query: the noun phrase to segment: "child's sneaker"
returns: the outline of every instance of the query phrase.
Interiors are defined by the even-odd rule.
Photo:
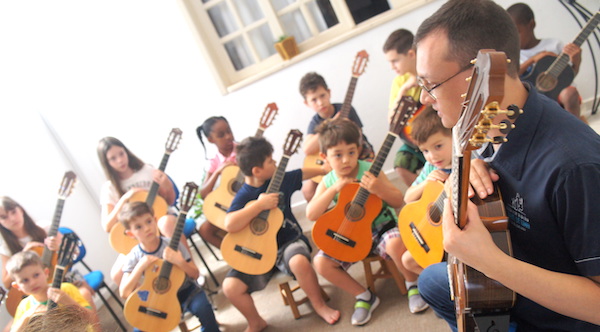
[[[369,301],[365,301],[360,299],[355,302],[355,309],[353,314],[351,320],[352,325],[362,325],[366,324],[370,320],[372,312],[376,309],[380,302],[379,298],[370,290],[369,291],[371,296]]]
[[[419,293],[417,286],[413,286],[409,288],[408,293],[408,299],[409,309],[411,313],[417,313],[421,312],[425,310],[429,307],[428,305],[423,299]]]

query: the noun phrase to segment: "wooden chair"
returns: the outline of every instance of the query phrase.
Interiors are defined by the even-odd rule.
[[[186,321],[194,316],[191,313],[187,312],[185,312],[181,321],[179,325],[179,328],[181,332],[189,332],[194,330],[200,327],[201,325],[202,324],[197,324],[192,327],[191,328],[187,326]]]
[[[362,260],[365,272],[365,275],[367,286],[371,291],[375,292],[375,280],[393,278],[398,288],[403,295],[407,294],[407,291],[404,278],[397,268],[394,262],[390,259],[384,259],[377,255],[370,255]],[[371,263],[378,262],[379,264],[379,269],[373,270]]]
[[[289,283],[294,278],[283,273],[278,272],[271,280],[278,284],[281,296],[285,305],[290,307],[291,310],[295,319],[299,319],[301,315],[299,311],[298,306],[308,301],[309,300],[307,296],[305,296],[300,299],[296,300],[294,297],[294,292],[300,289],[299,284],[292,288]],[[329,301],[329,297],[325,291],[320,286],[321,293],[325,301]]]

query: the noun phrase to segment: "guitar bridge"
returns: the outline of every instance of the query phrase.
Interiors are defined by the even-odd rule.
[[[168,314],[165,312],[160,311],[150,308],[143,306],[139,306],[138,309],[138,311],[145,314],[163,319],[166,319]]]
[[[430,248],[421,235],[419,231],[412,221],[409,225],[411,229],[411,232],[413,236],[417,241],[419,244],[425,251],[427,254],[430,250]]]
[[[223,211],[223,212],[227,212],[227,211],[229,207],[223,205],[219,203],[215,203],[215,207]]]
[[[348,238],[343,236],[340,234],[329,229],[326,231],[326,235],[330,237],[334,240],[340,243],[350,247],[354,248],[356,244],[356,242]]]
[[[238,245],[236,245],[234,249],[236,251],[241,253],[242,254],[258,260],[262,259],[262,254],[259,253],[248,248],[243,247]]]

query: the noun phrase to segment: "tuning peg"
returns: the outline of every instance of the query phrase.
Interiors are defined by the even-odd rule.
[[[470,63],[474,65],[475,65],[477,61],[476,57],[475,59],[470,60]]]
[[[506,138],[502,136],[497,136],[493,138],[488,137],[483,134],[475,134],[469,141],[470,144],[477,147],[480,147],[485,143],[489,142],[493,144],[498,144],[502,143],[507,142]]]
[[[507,115],[510,119],[514,120],[518,118],[520,114],[524,113],[522,112],[524,111],[517,106],[518,105],[511,104],[507,109]]]
[[[465,79],[466,82],[470,82],[472,80],[472,76],[470,76],[466,78]]]
[[[509,106],[506,110],[499,109],[499,105],[497,102],[493,102],[486,106],[486,108],[481,112],[484,114],[491,118],[492,118],[500,114],[506,114],[509,118],[509,119],[513,120],[517,119],[519,115],[523,113],[523,112],[519,107],[513,104]]]
[[[507,58],[506,61],[509,65],[512,61],[512,60]]]

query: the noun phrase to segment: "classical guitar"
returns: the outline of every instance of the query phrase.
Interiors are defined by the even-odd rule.
[[[535,63],[530,71],[522,76],[521,79],[529,82],[535,85],[536,89],[556,101],[559,95],[562,90],[571,84],[576,74],[569,65],[570,57],[563,52],[556,56],[547,55]],[[600,22],[600,12],[597,12],[587,23],[572,43],[580,47],[587,38],[596,28]]]
[[[76,179],[76,174],[71,171],[67,171],[64,175],[59,187],[58,194],[58,198],[53,217],[47,236],[57,236],[59,226],[66,198],[70,195],[74,186]],[[52,279],[58,258],[58,253],[52,251],[44,245],[43,247],[33,247],[31,250],[36,252],[41,258],[43,263],[49,270],[48,282],[52,282]],[[11,286],[6,301],[7,310],[10,315],[14,316],[17,307],[22,298],[27,296],[19,290]]]
[[[502,143],[506,140],[503,136],[488,137],[489,129],[496,129],[505,135],[513,128],[511,121],[517,118],[521,111],[515,106],[510,106],[508,110],[500,110],[499,103],[504,97],[504,81],[507,59],[504,53],[491,50],[480,50],[474,64],[475,64],[460,118],[453,129],[453,150],[452,173],[449,179],[452,187],[451,200],[453,213],[458,227],[465,228],[467,221],[467,208],[471,151],[480,147],[486,142],[493,143]],[[493,323],[498,330],[508,330],[508,311],[514,305],[515,293],[501,284],[459,261],[456,257],[449,255],[448,262],[448,270],[452,295],[455,305],[458,330],[463,331],[487,330]],[[507,254],[512,254],[510,236],[508,229],[508,219],[503,211],[498,211],[497,217],[484,220],[484,224],[490,232],[497,246]],[[493,119],[500,114],[506,114],[510,120],[507,119],[498,124],[494,124]]]
[[[403,242],[417,263],[423,268],[435,263],[442,262],[444,251],[442,243],[443,237],[441,225],[441,218],[443,211],[443,201],[447,196],[442,183],[437,181],[431,181],[426,184],[421,198],[417,201],[409,203],[403,207],[398,216],[398,226]],[[504,216],[504,206],[499,193],[497,186],[495,186],[494,193],[482,200],[477,196],[470,199],[477,205],[482,220],[494,221],[498,216]]]
[[[177,327],[181,319],[181,306],[177,296],[177,292],[185,280],[186,276],[185,272],[175,265],[165,260],[158,259],[144,271],[144,277],[142,285],[130,294],[125,304],[123,314],[129,324],[143,331],[170,331]],[[175,230],[168,246],[175,251],[179,250],[179,243],[183,230],[188,211],[193,204],[199,187],[194,182],[187,182],[181,196],[181,206]]]
[[[73,232],[68,234],[64,235],[58,253],[58,257],[56,266],[53,275],[52,288],[60,289],[64,278],[64,274],[72,263],[76,253],[78,238]],[[48,311],[54,308],[58,305],[54,301],[50,300],[48,302]]]
[[[221,173],[219,186],[207,195],[204,200],[203,211],[208,221],[215,226],[225,231],[224,219],[227,211],[235,195],[244,183],[244,176],[237,165],[231,165],[224,168]],[[274,119],[277,114],[278,110],[276,103],[269,103],[263,111],[255,137],[262,137],[265,130],[272,124]]]
[[[351,104],[358,79],[364,72],[367,64],[369,55],[365,50],[361,50],[357,54],[354,60],[352,68],[352,76],[347,90],[346,95],[338,116],[341,118],[347,118],[352,107]],[[317,151],[317,153],[305,156],[303,168],[320,168],[325,163]],[[311,178],[313,181],[319,183],[322,178],[322,174]],[[363,148],[361,151],[361,156],[369,153],[373,151],[367,151]]]
[[[160,184],[156,182],[153,182],[149,191],[142,190],[137,192],[131,197],[131,201],[145,201],[148,205],[153,207],[154,215],[157,219],[167,214],[168,204],[162,197],[158,195]],[[137,244],[137,240],[125,234],[125,229],[120,223],[116,223],[112,228],[110,232],[109,239],[110,244],[113,249],[122,254],[126,254]],[[173,127],[165,144],[165,151],[158,169],[164,172],[171,153],[176,150],[182,135],[182,130]]]
[[[258,275],[263,274],[271,270],[275,264],[277,256],[278,247],[277,242],[277,234],[283,223],[284,219],[283,212],[277,207],[270,210],[261,211],[256,217],[252,219],[248,225],[240,231],[235,233],[228,233],[224,238],[221,247],[221,252],[223,257],[232,268],[239,271],[247,274]],[[266,194],[278,193],[285,175],[285,170],[290,156],[296,152],[300,144],[302,137],[302,133],[298,130],[291,130],[288,134],[283,149],[283,155],[266,191]],[[249,201],[246,206],[254,203],[256,201]]]
[[[355,262],[365,258],[369,253],[372,246],[371,227],[372,223],[382,210],[383,202],[378,196],[371,194],[357,183],[351,183],[344,186],[340,192],[337,203],[334,208],[328,211],[316,220],[312,230],[312,237],[314,242],[319,248],[332,257],[345,262]],[[377,177],[396,138],[410,117],[416,110],[416,104],[412,97],[404,96],[394,112],[388,133],[374,161],[369,170],[373,175]]]

